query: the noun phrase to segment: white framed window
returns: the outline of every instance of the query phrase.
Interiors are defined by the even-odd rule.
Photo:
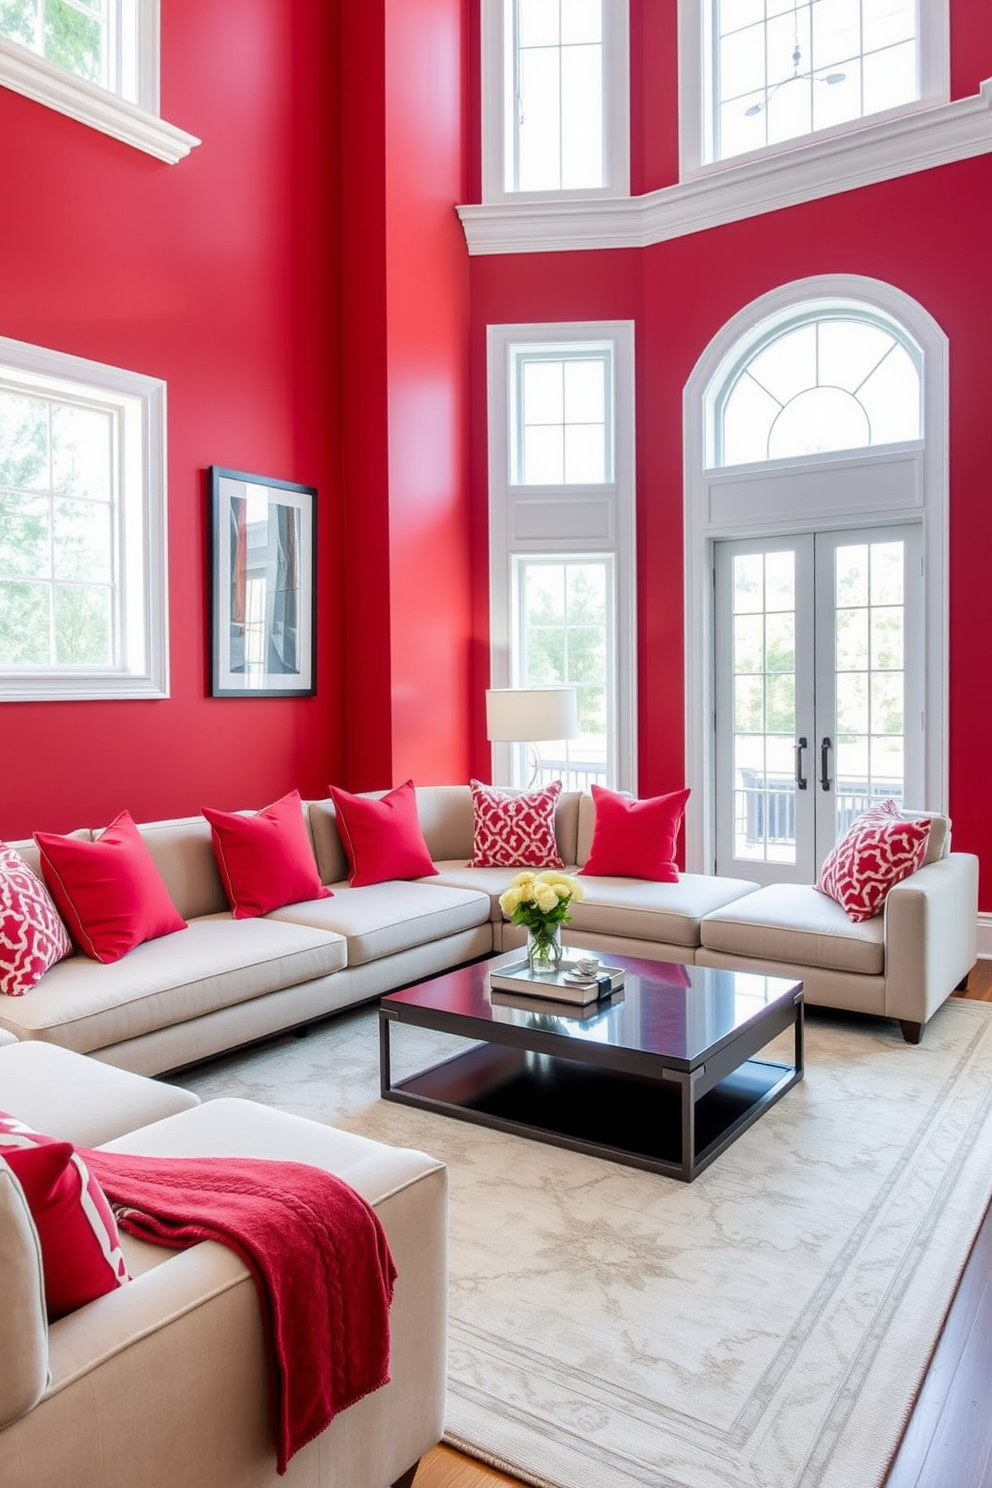
[[[633,377],[633,326],[631,322],[490,326],[489,337],[491,677],[492,687],[573,686],[578,696],[579,736],[571,741],[541,741],[542,779],[562,779],[568,788],[585,788],[592,782],[633,790],[636,776]],[[526,746],[494,745],[494,777],[499,783],[524,786],[532,775]]]
[[[786,149],[812,136],[843,133],[871,117],[893,117],[948,99],[948,0],[745,0],[680,0],[680,94],[682,173],[761,151]]]
[[[922,436],[922,350],[895,321],[861,308],[838,304],[773,325],[758,343],[749,343],[740,364],[729,369],[706,403],[709,463],[717,467],[813,455],[919,440]]]
[[[626,195],[629,191],[629,0],[482,0],[483,126],[483,199],[491,203],[526,194],[565,196]]]
[[[159,0],[0,0],[0,83],[54,109],[172,164],[182,158],[200,141],[160,118]]]
[[[0,337],[0,698],[6,701],[167,697],[168,691],[165,446],[165,384],[157,379]]]

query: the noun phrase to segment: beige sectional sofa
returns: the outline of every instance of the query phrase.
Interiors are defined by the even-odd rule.
[[[270,1488],[383,1488],[410,1485],[417,1460],[439,1440],[443,1429],[447,1302],[447,1172],[442,1164],[418,1151],[397,1149],[243,1100],[198,1101],[191,1093],[37,1041],[0,1046],[0,1108],[50,1136],[85,1146],[143,1155],[262,1157],[314,1164],[339,1175],[373,1205],[384,1227],[398,1272],[390,1317],[391,1382],[341,1413],[277,1475],[269,1368],[256,1289],[247,1268],[228,1247],[207,1241],[179,1253],[121,1235],[131,1282],[50,1324],[46,1320],[37,1234],[22,1190],[0,1155],[0,1482],[7,1488]]]
[[[523,931],[505,922],[497,902],[514,869],[466,867],[472,851],[473,813],[469,786],[418,787],[418,813],[437,876],[352,888],[347,881],[347,862],[330,800],[304,804],[321,881],[334,889],[332,897],[288,906],[256,920],[232,920],[214,860],[209,827],[203,818],[145,824],[140,828],[179,912],[189,921],[189,929],[139,946],[115,964],[103,965],[77,955],[56,964],[23,999],[0,998],[0,1024],[21,1039],[45,1040],[142,1074],[164,1073],[285,1029],[298,1026],[480,956],[522,944]],[[896,1018],[911,1041],[975,963],[977,917],[977,858],[950,852],[947,818],[934,816],[926,864],[890,892],[882,915],[855,925],[838,905],[808,885],[759,886],[748,880],[685,873],[675,885],[627,878],[584,878],[585,898],[575,904],[564,938],[570,945],[682,963],[745,968],[803,979],[807,1002]],[[558,848],[567,867],[580,869],[590,855],[595,805],[587,793],[562,792],[555,817]],[[14,843],[31,867],[39,870],[34,845]]]

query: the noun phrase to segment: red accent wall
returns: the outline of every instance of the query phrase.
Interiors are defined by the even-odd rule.
[[[0,711],[0,837],[104,824],[125,806],[139,820],[197,811],[202,803],[226,807],[260,806],[292,787],[323,796],[327,776],[340,770],[341,602],[339,587],[327,581],[340,544],[338,377],[338,43],[335,8],[320,0],[171,0],[162,7],[162,115],[203,140],[186,160],[168,166],[5,89],[0,89],[0,167],[4,225],[0,238],[0,334],[167,378],[171,699],[151,702],[5,704]],[[311,700],[209,699],[206,468],[215,463],[315,485],[319,491],[318,695]]]
[[[468,6],[459,0],[369,0],[342,8],[344,51],[348,59],[365,58],[361,69],[345,68],[342,115],[344,256],[342,313],[347,551],[346,594],[347,711],[344,719],[348,781],[353,789],[384,787],[412,777],[420,784],[467,779],[471,627],[469,579],[468,404],[469,281],[467,248],[454,207],[468,192]]]

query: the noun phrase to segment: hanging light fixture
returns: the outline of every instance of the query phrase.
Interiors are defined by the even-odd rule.
[[[798,33],[798,0],[793,0],[794,36],[794,49],[792,55],[793,73],[767,89],[764,99],[749,106],[744,112],[746,117],[758,115],[765,111],[774,95],[782,88],[795,81],[808,79],[814,82],[821,82],[831,86],[846,80],[846,72],[836,71],[821,75],[818,71],[800,70],[802,55]]]

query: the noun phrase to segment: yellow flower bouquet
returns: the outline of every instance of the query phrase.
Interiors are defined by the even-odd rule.
[[[517,874],[499,899],[500,907],[513,923],[525,926],[528,932],[527,957],[531,971],[556,971],[561,962],[562,952],[560,933],[562,924],[570,923],[569,905],[583,898],[583,888],[575,878],[558,871],[547,870],[535,873],[527,871]]]

